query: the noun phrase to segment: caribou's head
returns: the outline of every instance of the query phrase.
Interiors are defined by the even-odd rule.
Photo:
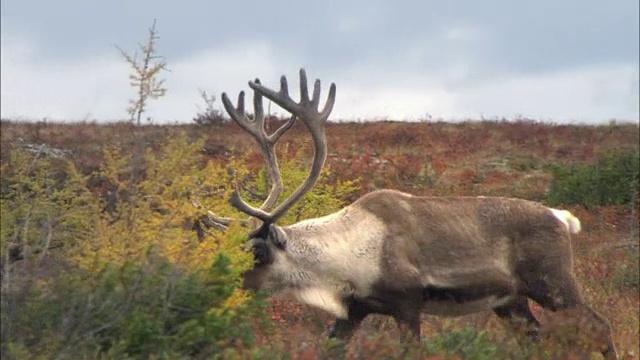
[[[335,84],[331,84],[327,101],[323,109],[318,111],[320,99],[320,81],[316,79],[311,97],[309,95],[306,72],[300,69],[300,101],[296,102],[289,96],[287,80],[283,75],[280,81],[280,91],[275,91],[263,86],[258,79],[248,82],[253,91],[254,117],[247,116],[244,103],[244,92],[240,92],[236,107],[232,104],[226,93],[222,93],[223,104],[230,117],[256,140],[265,158],[269,173],[271,189],[263,204],[258,208],[248,205],[235,190],[229,204],[251,217],[243,223],[251,227],[262,222],[256,229],[250,232],[246,248],[254,253],[255,267],[245,274],[245,286],[254,289],[279,282],[272,276],[274,268],[286,266],[286,234],[275,223],[316,184],[325,161],[327,150],[324,127],[335,102],[336,90]],[[274,146],[282,135],[294,125],[296,119],[302,121],[311,134],[314,147],[314,155],[310,173],[302,184],[287,198],[279,206],[275,207],[283,188]],[[292,114],[291,118],[271,134],[266,134],[263,102],[264,96]],[[209,212],[209,219],[218,228],[228,226],[232,219],[220,218]]]
[[[272,271],[274,267],[283,262],[282,258],[286,256],[286,245],[285,236],[282,230],[277,226],[273,224],[264,224],[249,234],[249,239],[246,245],[246,250],[252,252],[255,263],[253,268],[243,274],[243,284],[245,289],[256,290],[263,288],[268,288],[272,290],[277,290],[271,286],[267,286],[273,283],[273,276]]]

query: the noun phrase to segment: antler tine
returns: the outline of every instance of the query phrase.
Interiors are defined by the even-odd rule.
[[[223,104],[227,112],[234,121],[257,140],[260,145],[262,150],[264,151],[274,146],[281,136],[292,127],[296,120],[295,116],[289,119],[286,123],[282,125],[271,135],[267,135],[264,126],[265,121],[262,98],[262,94],[254,91],[254,119],[250,119],[245,113],[244,100],[244,91],[240,91],[238,98],[238,103],[237,108],[233,106],[226,93],[222,93],[222,98]],[[256,79],[253,83],[260,84],[260,80]]]
[[[278,141],[280,137],[294,125],[296,120],[297,119],[295,115],[291,115],[293,116],[290,118],[281,126],[273,133],[269,136],[270,140],[274,143]]]
[[[211,211],[207,211],[207,215],[205,219],[207,225],[216,229],[220,231],[226,231],[229,226],[235,222],[239,219],[224,217],[220,217],[216,215]],[[250,223],[246,220],[240,220],[241,226],[247,227]]]
[[[320,113],[320,117],[326,120],[327,120],[334,107],[336,94],[336,87],[334,83],[333,82],[330,86],[329,93],[327,100],[323,109]]]
[[[264,86],[258,82],[254,82],[250,81],[249,85],[254,91],[258,92],[273,101],[284,109],[292,114],[299,114],[301,110],[301,106],[291,98],[288,93],[288,86],[286,77],[283,75],[280,80],[280,90],[277,92],[271,89]]]
[[[262,147],[263,137],[262,135],[263,131],[263,118],[261,117],[255,116],[253,120],[248,117],[245,112],[244,99],[245,95],[243,90],[238,94],[237,108],[234,107],[226,93],[222,93],[222,98],[223,104],[227,112],[234,121],[246,131],[252,135],[260,144]]]
[[[258,116],[262,119],[263,127],[263,132],[266,137],[268,142],[273,146],[285,132],[289,130],[295,123],[296,119],[295,115],[290,118],[274,132],[270,135],[267,136],[264,130],[264,112],[263,108],[262,95],[258,92],[254,91],[254,110],[257,118]],[[261,84],[260,80],[257,77],[253,83]]]
[[[265,131],[264,130],[264,116],[263,101],[262,96],[261,94],[254,91],[253,101],[254,109],[254,119],[255,123],[260,122],[262,133],[266,135]],[[254,82],[259,83],[260,83],[260,81],[257,77]]]
[[[301,69],[299,73],[300,81],[300,105],[306,104],[310,103],[307,80],[306,71],[303,70],[305,69]]]
[[[311,101],[312,105],[316,110],[318,107],[320,98],[321,84],[319,79],[316,79],[314,83],[314,88],[312,100]]]
[[[312,99],[309,99],[308,91],[307,78],[305,70],[301,68],[300,73],[300,91],[301,99],[299,103],[295,102],[288,94],[288,84],[285,76],[281,76],[281,90],[277,92],[264,86],[258,82],[249,82],[249,86],[255,91],[260,93],[265,97],[273,101],[287,111],[301,119],[307,126],[314,126],[316,127],[323,126],[333,108],[336,92],[336,88],[334,83],[331,84],[328,98],[325,106],[322,111],[318,114],[318,107],[320,98],[321,86],[320,80],[315,80],[313,95]],[[318,124],[312,125],[314,123]]]

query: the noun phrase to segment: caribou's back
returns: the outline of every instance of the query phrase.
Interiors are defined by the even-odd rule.
[[[424,303],[422,308],[425,312],[443,315],[459,315],[491,308],[509,299],[526,286],[526,278],[532,266],[544,266],[546,257],[561,257],[570,265],[570,247],[567,227],[544,205],[526,200],[495,197],[421,197],[390,190],[380,190],[367,195],[350,206],[365,211],[381,221],[385,228],[380,246],[378,262],[380,277],[372,287],[374,296],[385,294],[388,299],[400,294],[415,293]],[[379,311],[386,306],[393,307],[393,302],[378,298],[374,301],[381,304]],[[371,221],[366,217],[362,217],[362,221]]]
[[[428,197],[415,196],[394,190],[379,190],[366,195],[351,205],[372,214],[382,222],[386,228],[386,237],[392,240],[385,244],[390,250],[394,248],[398,251],[419,255],[433,264],[442,263],[450,265],[452,261],[468,259],[510,249],[515,250],[522,247],[540,246],[545,253],[558,246],[565,246],[568,242],[568,227],[555,215],[553,210],[539,203],[520,199],[496,197]]]

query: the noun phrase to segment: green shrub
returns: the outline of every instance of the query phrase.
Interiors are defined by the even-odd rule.
[[[432,355],[445,354],[452,357],[460,357],[464,359],[475,360],[493,359],[498,358],[498,350],[495,343],[490,337],[488,332],[470,327],[461,329],[431,337],[425,340],[424,348],[427,354]]]
[[[637,291],[640,286],[640,266],[638,263],[638,258],[640,258],[639,249],[637,246],[631,246],[625,250],[625,261],[619,266],[616,267],[613,280],[613,284],[617,286],[621,290],[633,290]]]
[[[258,295],[237,306],[227,305],[239,283],[230,267],[230,259],[220,254],[209,267],[190,273],[184,272],[151,250],[142,263],[132,262],[119,266],[106,266],[97,274],[78,271],[58,273],[54,282],[22,289],[17,293],[3,294],[3,300],[23,300],[18,306],[3,306],[2,320],[11,323],[7,333],[3,335],[3,354],[10,358],[34,357],[43,356],[49,358],[91,358],[97,354],[115,359],[128,358],[137,359],[200,356],[219,353],[225,348],[232,347],[236,340],[251,346],[255,340],[253,326],[266,327],[269,321],[265,314],[265,296]]]
[[[629,152],[608,152],[601,154],[594,164],[579,164],[568,166],[552,166],[553,178],[550,189],[547,195],[547,201],[553,206],[560,204],[575,204],[590,207],[601,205],[622,205],[627,204],[635,206],[638,200],[640,156],[639,151]]]
[[[0,189],[0,270],[3,276],[9,276],[15,261],[23,259],[35,267],[50,251],[91,239],[92,234],[87,229],[95,228],[97,216],[87,216],[87,214],[97,214],[99,210],[99,202],[85,186],[86,179],[71,162],[61,159],[54,159],[39,152],[35,154],[25,151],[12,151],[0,172],[2,177]]]

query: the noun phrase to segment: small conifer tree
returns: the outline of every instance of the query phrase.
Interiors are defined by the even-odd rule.
[[[141,116],[146,110],[149,99],[157,99],[166,95],[167,89],[164,85],[165,79],[159,79],[160,72],[168,71],[166,61],[163,56],[157,55],[156,50],[156,43],[159,38],[156,28],[156,21],[155,18],[152,25],[149,29],[149,34],[146,43],[139,43],[138,46],[142,56],[139,60],[138,55],[138,50],[131,54],[116,46],[119,51],[133,71],[129,74],[130,84],[137,92],[136,97],[129,100],[129,106],[127,109],[131,121],[136,123],[138,127],[141,123]]]

